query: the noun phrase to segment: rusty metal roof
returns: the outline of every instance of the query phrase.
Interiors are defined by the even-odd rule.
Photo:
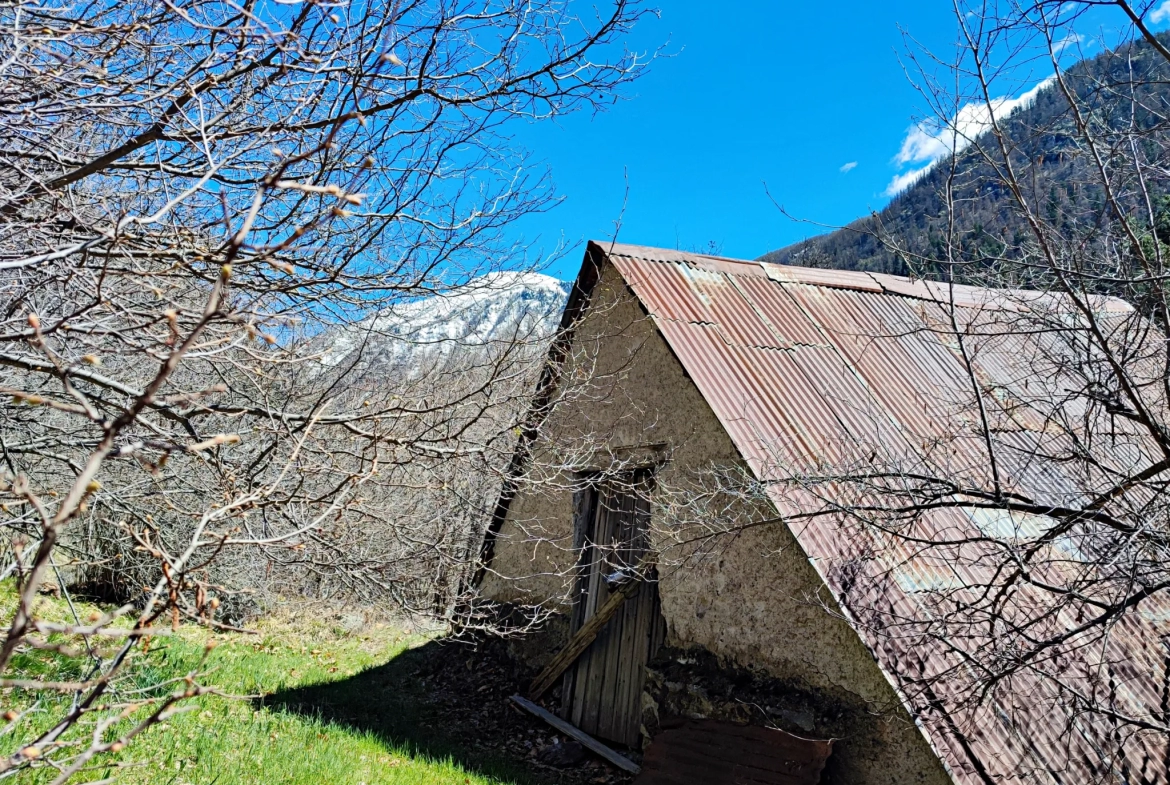
[[[988,473],[986,446],[975,418],[971,380],[951,338],[957,329],[981,338],[972,362],[975,379],[994,406],[988,414],[1005,483],[1051,503],[1075,503],[1091,481],[1045,459],[1069,434],[1049,421],[1052,412],[1027,404],[1060,388],[1059,369],[1036,375],[1059,349],[1047,344],[1049,337],[1012,329],[1013,316],[1055,301],[1053,295],[940,284],[885,275],[782,266],[628,245],[592,246],[618,268],[756,475],[762,479],[823,474],[827,467],[859,466],[859,462],[940,471],[978,483]],[[1045,523],[1005,513],[948,509],[916,517],[899,536],[840,520],[799,516],[826,503],[825,492],[776,483],[772,496],[797,538],[957,783],[1161,783],[1169,781],[1166,738],[1129,726],[1122,735],[1085,708],[1103,703],[1117,715],[1165,717],[1170,707],[1165,639],[1170,641],[1170,603],[1162,593],[1144,602],[1141,613],[1124,614],[1094,648],[1070,644],[1054,652],[1045,672],[1023,668],[974,706],[965,697],[979,663],[963,662],[956,649],[975,648],[994,620],[973,617],[967,641],[947,642],[931,636],[931,624],[954,589],[995,584],[996,555],[979,538],[1027,537]],[[1086,568],[1092,538],[1071,532],[1051,543],[1042,560],[1055,579]],[[1153,449],[1137,430],[1114,425],[1113,442],[1103,460],[1122,468],[1139,464]],[[1061,608],[1035,634],[1072,630],[1080,621]],[[1133,309],[1121,301],[1102,298],[1094,305],[1102,314],[1123,317]],[[1027,603],[1044,601],[1025,592],[1004,606],[1004,614],[1035,612]],[[1061,411],[1073,418],[1085,414],[1071,398]],[[1079,690],[1087,697],[1079,708],[1068,697]],[[1055,668],[1069,683],[1057,686],[1049,672]]]

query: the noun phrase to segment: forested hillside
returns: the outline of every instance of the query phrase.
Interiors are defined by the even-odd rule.
[[[881,210],[834,231],[764,254],[761,259],[776,263],[903,274],[926,271],[932,260],[947,258],[948,236],[952,258],[985,269],[1008,257],[1028,239],[1020,207],[990,162],[1005,160],[992,134],[983,134],[953,160],[943,159]],[[1067,228],[1082,232],[1100,221],[1105,202],[1094,156],[1087,153],[1076,131],[1076,118],[1058,84],[1048,84],[1029,105],[1018,110],[1004,121],[1011,163],[1028,187],[1025,198],[1056,230]],[[1170,66],[1149,44],[1140,41],[1076,64],[1066,74],[1066,84],[1078,94],[1078,105],[1089,112],[1083,119],[1105,139],[1107,171],[1110,133],[1135,126],[1155,135],[1166,128],[1166,111],[1170,101]],[[1139,205],[1145,198],[1139,185],[1123,178],[1113,184],[1122,200]],[[1162,145],[1142,151],[1157,168]],[[1159,194],[1149,194],[1155,215],[1165,212]],[[948,234],[949,217],[953,214],[955,228]],[[1131,151],[1118,149],[1117,155],[1129,155]],[[954,196],[947,200],[948,183]]]

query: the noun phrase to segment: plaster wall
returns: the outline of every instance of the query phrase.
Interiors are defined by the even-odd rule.
[[[574,563],[572,491],[557,467],[569,462],[577,468],[604,467],[614,458],[665,456],[656,478],[661,487],[682,486],[694,472],[710,467],[742,465],[737,449],[613,265],[605,265],[588,312],[576,331],[567,387],[591,379],[547,420],[543,439],[534,447],[533,474],[514,500],[497,540],[494,560],[481,588],[487,596],[503,602],[539,603],[567,611]],[[768,674],[819,695],[850,715],[853,737],[839,741],[824,781],[857,785],[943,784],[951,781],[857,635],[833,610],[832,600],[787,526],[777,523],[718,537],[703,557],[660,561],[660,592],[670,647],[703,649],[728,664]],[[747,503],[729,514],[752,520],[774,515],[774,510]]]

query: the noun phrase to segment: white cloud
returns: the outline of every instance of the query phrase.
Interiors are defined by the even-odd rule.
[[[847,173],[857,167],[858,162],[852,161],[842,165],[838,170],[842,173]],[[1167,1],[1170,2],[1170,0]]]
[[[932,164],[926,165],[897,175],[890,181],[883,195],[891,197],[896,195],[907,188],[923,176],[931,168]]]
[[[1085,41],[1084,36],[1074,32],[1070,32],[1059,40],[1052,43],[1053,51],[1058,56],[1062,54],[1069,48],[1077,45]],[[1166,0],[1166,4],[1170,7],[1170,0]]]
[[[1170,0],[1165,0],[1150,12],[1148,17],[1149,21],[1155,24],[1160,24],[1170,20]]]
[[[1052,83],[1054,77],[1049,77],[1016,98],[1000,97],[989,102],[972,102],[962,106],[954,118],[945,123],[938,120],[923,121],[910,128],[894,161],[899,167],[914,166],[914,169],[896,175],[886,188],[885,196],[893,196],[920,178],[936,162],[954,152],[961,152],[976,138],[991,127],[991,119],[1004,119],[1017,109],[1030,105],[1040,91]],[[1170,7],[1170,0],[1165,2]]]
[[[946,129],[933,124],[921,123],[909,129],[899,152],[894,159],[896,164],[901,165],[926,161],[932,162],[945,156],[950,150],[949,141],[946,137]]]

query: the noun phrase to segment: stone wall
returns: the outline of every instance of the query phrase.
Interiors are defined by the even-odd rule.
[[[869,651],[843,619],[792,533],[780,522],[714,538],[699,554],[666,555],[659,564],[662,609],[667,623],[668,651],[652,666],[646,711],[710,712],[710,718],[770,722],[794,732],[840,735],[829,770],[834,782],[862,785],[943,784],[951,780],[903,708]],[[734,444],[613,266],[604,269],[590,310],[575,334],[574,358],[565,375],[570,379],[592,379],[574,391],[572,402],[556,410],[534,450],[533,474],[513,503],[496,543],[495,559],[481,589],[502,603],[540,603],[563,612],[569,608],[574,564],[572,495],[569,478],[556,476],[556,467],[573,455],[576,467],[587,468],[580,456],[594,450],[593,466],[604,468],[615,458],[641,455],[660,462],[656,479],[662,488],[681,487],[704,469],[743,465]],[[748,501],[728,515],[755,521],[775,514],[773,509]],[[669,546],[669,522],[651,521],[654,548]],[[746,706],[756,694],[765,695],[763,712],[754,716]]]

